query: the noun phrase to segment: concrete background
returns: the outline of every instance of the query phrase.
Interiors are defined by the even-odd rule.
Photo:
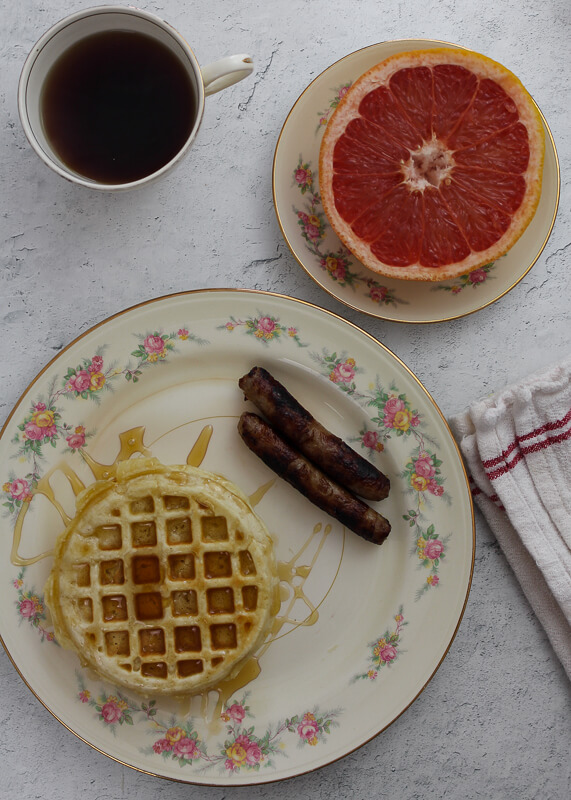
[[[135,302],[181,290],[219,286],[273,290],[307,300],[341,314],[380,339],[416,373],[448,417],[462,410],[469,402],[568,354],[570,339],[571,195],[568,174],[570,158],[570,0],[383,0],[260,0],[142,3],[142,7],[167,19],[187,37],[203,65],[231,52],[251,52],[257,66],[251,79],[209,100],[199,140],[180,169],[145,191],[112,196],[75,188],[45,169],[26,141],[17,115],[17,81],[25,56],[45,29],[73,10],[96,3],[30,0],[18,3],[0,0],[0,134],[2,210],[0,216],[0,425],[37,372],[67,343],[96,323]],[[508,296],[477,314],[449,323],[427,326],[401,325],[372,319],[347,309],[313,283],[291,255],[280,234],[272,204],[271,167],[277,137],[287,113],[305,86],[331,63],[354,50],[381,40],[416,37],[442,39],[471,47],[505,64],[520,77],[548,119],[558,150],[562,173],[560,209],[552,235],[536,266]],[[145,776],[111,761],[80,742],[51,717],[23,684],[3,650],[0,654],[0,781],[3,797],[108,800],[335,797],[458,798],[567,798],[571,779],[571,699],[567,679],[486,524],[478,516],[476,560],[472,592],[460,631],[440,670],[413,706],[382,735],[345,759],[315,773],[280,784],[242,789],[192,787]]]

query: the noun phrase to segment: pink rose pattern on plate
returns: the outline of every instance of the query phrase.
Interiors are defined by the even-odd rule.
[[[86,447],[92,434],[81,424],[72,425],[64,420],[65,414],[61,401],[79,399],[100,402],[103,392],[110,390],[112,383],[122,377],[133,384],[139,381],[144,369],[158,363],[163,363],[171,352],[175,351],[177,342],[190,342],[204,346],[208,341],[189,332],[188,327],[182,326],[175,332],[167,333],[156,331],[138,336],[140,345],[129,355],[137,357],[134,366],[130,360],[124,368],[105,363],[103,347],[95,354],[68,368],[60,380],[53,380],[48,397],[41,396],[33,403],[19,424],[13,442],[16,446],[15,456],[21,461],[29,462],[29,469],[24,475],[11,473],[2,485],[4,507],[11,516],[19,513],[23,503],[32,501],[35,488],[41,476],[41,463],[45,458],[46,447],[55,448],[62,444],[64,453],[82,452]]]
[[[189,332],[188,328],[183,326],[175,332],[163,333],[156,331],[139,336],[140,341],[136,349],[130,353],[137,359],[136,365],[127,367],[118,374],[123,374],[126,379],[135,383],[139,381],[143,369],[156,364],[164,363],[171,352],[176,350],[177,342],[192,342],[199,345],[207,345],[208,341]]]
[[[368,667],[365,672],[355,675],[353,680],[366,679],[374,682],[378,677],[381,670],[385,668],[390,668],[398,659],[402,653],[401,644],[401,634],[402,628],[408,624],[403,615],[402,606],[394,618],[396,624],[393,630],[388,629],[379,637],[369,644]]]
[[[378,305],[397,307],[398,303],[405,302],[398,299],[395,292],[372,277],[356,272],[352,268],[352,255],[340,242],[337,250],[333,251],[325,249],[324,242],[329,226],[321,206],[320,196],[314,186],[314,175],[309,162],[305,162],[300,155],[298,163],[293,171],[293,183],[302,196],[306,196],[306,201],[303,209],[294,209],[303,239],[309,252],[315,257],[320,268],[335,282],[344,287],[349,287],[354,290],[361,287],[365,289],[366,295]]]
[[[103,690],[99,691],[96,695],[86,687],[81,673],[76,672],[79,689],[77,696],[80,702],[94,708],[98,719],[115,735],[117,726],[128,725],[134,725],[133,714],[140,712],[141,708],[115,689],[112,695]]]
[[[68,395],[85,399],[91,398],[99,402],[101,389],[108,388],[107,382],[110,376],[110,370],[104,371],[104,361],[101,354],[96,354],[90,359],[86,359],[79,365],[69,368],[64,376],[65,387],[64,390]]]
[[[320,130],[326,126],[329,119],[334,110],[336,109],[340,102],[347,93],[353,82],[349,81],[341,85],[341,86],[334,90],[334,94],[333,98],[329,103],[328,107],[325,111],[317,112],[318,120],[318,124],[316,129],[316,133],[320,132]]]
[[[39,473],[33,472],[26,473],[25,477],[16,477],[14,473],[10,473],[8,479],[2,486],[3,498],[2,506],[6,509],[6,514],[13,517],[14,523],[24,504],[25,503],[30,503],[32,499],[35,488],[39,479]]]
[[[323,714],[316,708],[295,715],[262,732],[257,732],[245,696],[226,705],[221,716],[226,726],[226,738],[218,751],[211,755],[190,722],[158,721],[156,701],[139,703],[119,694],[88,688],[78,673],[78,701],[94,709],[97,719],[113,733],[122,726],[141,721],[151,725],[155,740],[149,751],[166,759],[173,759],[182,767],[189,764],[214,765],[229,774],[272,766],[273,758],[285,750],[284,734],[293,734],[299,747],[314,746],[326,740],[341,713],[340,709]],[[379,380],[365,392],[357,388],[356,377],[365,371],[346,353],[310,353],[323,375],[365,408],[374,408],[374,416],[353,440],[373,458],[384,449],[385,443],[393,437],[404,437],[415,444],[402,473],[408,491],[417,501],[405,516],[415,535],[414,554],[418,557],[419,569],[428,568],[429,574],[416,599],[429,589],[439,585],[438,569],[445,557],[449,536],[440,535],[433,524],[425,523],[425,507],[429,501],[448,500],[437,447],[423,432],[422,417],[393,383],[386,390]],[[130,354],[138,359],[136,365],[120,368],[105,363],[102,352],[67,370],[60,383],[54,381],[48,398],[38,398],[20,424],[14,440],[18,455],[32,461],[33,469],[22,476],[11,474],[3,485],[5,513],[18,514],[24,503],[30,503],[40,475],[39,463],[43,447],[62,445],[67,453],[85,449],[89,434],[84,426],[65,423],[60,400],[77,398],[97,400],[98,394],[121,376],[134,383],[141,378],[143,369],[166,360],[178,341],[207,342],[189,333],[188,328],[182,326],[173,335],[155,331],[138,336],[140,345]],[[276,340],[291,341],[299,347],[307,347],[296,327],[282,324],[278,317],[260,313],[242,320],[232,317],[220,327],[230,332],[238,328],[267,345]],[[366,672],[355,677],[375,680],[381,669],[395,664],[401,654],[401,630],[406,623],[401,609],[395,617],[396,626],[368,645],[370,666]],[[13,583],[17,592],[16,609],[18,616],[39,632],[42,640],[55,642],[53,633],[44,626],[47,621],[43,597],[24,585],[25,569],[21,569]]]
[[[282,740],[286,731],[295,734],[297,743],[301,746],[306,744],[316,745],[330,734],[332,726],[337,725],[336,718],[341,712],[337,711],[322,715],[315,709],[291,717],[280,723],[274,729],[268,728],[261,735],[256,732],[255,724],[243,724],[246,719],[250,720],[254,719],[247,702],[247,692],[240,700],[234,699],[224,707],[220,718],[226,725],[226,736],[220,749],[211,755],[207,753],[204,745],[197,755],[207,767],[217,766],[219,770],[232,774],[250,771],[256,772],[263,768],[272,768],[275,756],[285,754],[286,743]],[[155,742],[152,749],[157,751]]]
[[[45,626],[47,619],[44,599],[42,594],[37,592],[34,588],[26,588],[24,583],[25,573],[25,568],[21,568],[13,582],[13,585],[17,592],[17,598],[15,604],[17,612],[21,622],[26,622],[31,625],[33,629],[37,630],[40,636],[42,642],[45,641],[55,642],[53,631],[47,629]]]
[[[254,719],[247,702],[248,692],[240,700],[234,699],[224,707],[221,716],[226,725],[226,735],[220,751],[213,757],[213,762],[223,766],[225,772],[233,774],[246,771],[258,771],[263,767],[267,768],[273,766],[273,757],[279,754],[283,754],[280,747],[280,738],[286,726],[282,724],[277,726],[274,732],[268,728],[261,737],[256,733],[254,724],[244,725],[246,719]]]
[[[443,283],[431,288],[431,291],[445,291],[455,295],[459,294],[466,288],[471,288],[476,289],[487,281],[495,277],[491,274],[496,267],[496,262],[491,262],[481,267],[461,276],[453,281]]]
[[[299,347],[307,347],[307,345],[301,341],[297,328],[291,326],[283,325],[278,318],[270,315],[264,315],[260,313],[257,317],[250,317],[244,320],[238,319],[232,316],[226,323],[218,327],[219,330],[225,330],[230,333],[237,329],[242,329],[247,335],[252,336],[266,346],[271,342],[281,341],[284,339],[289,339],[296,343]]]
[[[353,396],[358,395],[357,387],[355,381],[356,375],[363,373],[363,369],[357,366],[356,361],[345,352],[339,354],[336,352],[331,353],[324,349],[321,354],[311,353],[312,359],[317,362],[320,370],[324,375],[342,391]]]
[[[422,442],[411,455],[410,459],[405,466],[402,476],[410,487],[415,491],[419,493],[426,492],[436,497],[441,497],[444,493],[444,481],[440,469],[442,462],[437,457],[435,453],[423,448]]]
[[[167,720],[160,719],[156,700],[143,701],[140,706],[119,693],[110,695],[101,690],[95,696],[85,685],[82,676],[77,673],[78,687],[77,698],[81,703],[94,708],[98,720],[115,734],[118,727],[124,724],[131,725],[139,722],[148,726],[154,741],[150,747],[140,749],[147,755],[159,756],[164,760],[174,760],[180,767],[193,766],[203,769],[216,767],[221,772],[232,774],[272,767],[275,755],[284,755],[287,745],[283,738],[286,733],[292,733],[298,746],[315,746],[324,741],[338,723],[339,710],[324,714],[315,708],[280,722],[274,729],[268,728],[260,735],[255,729],[254,718],[247,703],[248,692],[240,699],[235,698],[225,705],[220,718],[226,726],[224,741],[211,753],[194,726],[192,718],[181,721],[172,716]]]
[[[159,721],[157,717],[158,712],[155,699],[148,702],[143,702],[140,711],[144,716],[144,720],[152,725],[150,732],[155,740],[150,750],[145,750],[146,753],[159,755],[165,760],[171,759],[177,762],[180,767],[194,763],[207,757],[204,743],[200,739],[199,735],[192,725],[192,720],[186,720],[178,724],[173,716],[168,723]]]
[[[440,580],[438,573],[439,567],[442,561],[446,556],[446,548],[451,535],[440,537],[433,523],[424,530],[417,522],[414,510],[410,510],[405,518],[416,530],[418,537],[412,550],[419,560],[419,569],[428,569],[429,573],[423,586],[417,591],[416,599],[420,598],[429,588],[439,586]]]
[[[403,517],[412,529],[416,540],[435,537],[425,513],[431,507],[431,503],[440,499],[451,504],[451,499],[445,489],[445,479],[441,469],[442,463],[435,450],[435,444],[429,441],[422,428],[422,420],[418,410],[411,405],[405,394],[401,393],[393,382],[387,390],[379,381],[367,392],[358,391],[354,378],[361,371],[355,360],[344,353],[330,353],[324,348],[321,353],[311,352],[312,359],[317,363],[322,374],[328,377],[338,388],[352,397],[365,408],[375,408],[375,413],[369,421],[377,427],[371,428],[368,424],[359,431],[359,435],[349,440],[367,452],[372,460],[385,449],[385,443],[394,437],[412,441],[415,445],[401,473],[406,492],[413,497],[414,505]],[[422,566],[431,568],[428,579],[417,592],[416,599],[420,598],[428,589],[439,585],[438,568],[444,555],[444,547],[449,541],[450,535],[437,540],[443,544],[443,551],[435,558],[421,558]],[[412,551],[419,554],[415,546]]]

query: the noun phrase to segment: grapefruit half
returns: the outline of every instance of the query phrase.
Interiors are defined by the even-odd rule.
[[[344,245],[369,269],[384,276],[412,280],[438,281],[462,275],[498,258],[511,248],[533,218],[540,198],[544,152],[544,132],[540,112],[519,79],[500,64],[474,52],[460,49],[437,48],[396,54],[370,69],[355,82],[331,117],[322,140],[319,165],[320,194],[327,218]]]

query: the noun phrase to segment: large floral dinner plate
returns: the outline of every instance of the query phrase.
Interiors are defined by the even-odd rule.
[[[350,307],[375,317],[399,322],[420,323],[440,322],[464,316],[486,307],[506,294],[525,276],[538,259],[550,235],[557,211],[560,189],[560,175],[558,159],[553,138],[543,115],[546,145],[542,195],[534,218],[522,236],[505,256],[456,279],[440,282],[409,281],[385,278],[370,271],[354,258],[332,230],[323,211],[319,190],[319,151],[323,132],[332,113],[353,82],[368,69],[388,57],[404,51],[438,47],[459,47],[450,43],[421,39],[389,41],[369,46],[344,57],[325,70],[307,87],[295,103],[285,121],[276,146],[273,169],[273,196],[278,222],[286,242],[298,262],[311,278],[333,297]]]
[[[360,746],[392,723],[418,696],[449,649],[465,608],[473,569],[474,521],[466,475],[450,430],[429,394],[404,364],[375,339],[339,317],[301,301],[269,293],[234,290],[208,290],[174,295],[138,305],[105,321],[74,341],[36,377],[11,414],[0,436],[2,510],[0,540],[1,637],[23,679],[50,712],[85,742],[126,765],[160,776],[195,783],[237,785],[281,780],[326,765]],[[176,700],[137,696],[102,682],[56,642],[42,591],[52,563],[50,552],[67,516],[73,515],[75,494],[121,457],[142,453],[155,455],[165,463],[185,463],[189,454],[207,470],[224,474],[246,491],[271,532],[279,565],[282,604],[268,641],[238,677],[204,696]],[[248,407],[236,381],[255,364],[268,368],[318,419],[386,472],[392,481],[390,497],[375,505],[392,523],[392,532],[381,548],[364,541],[324,514],[272,473],[243,444],[236,430],[238,416]]]

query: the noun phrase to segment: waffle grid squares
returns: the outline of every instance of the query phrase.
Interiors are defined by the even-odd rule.
[[[164,494],[158,489],[108,511],[107,519],[94,530],[94,536],[87,536],[90,551],[85,558],[72,561],[71,578],[66,590],[74,599],[78,612],[98,650],[125,672],[137,671],[143,679],[166,681],[174,669],[177,679],[191,679],[205,672],[213,672],[237,650],[241,652],[258,624],[258,580],[254,557],[244,542],[245,537],[238,524],[212,511],[207,505],[181,494]]]

